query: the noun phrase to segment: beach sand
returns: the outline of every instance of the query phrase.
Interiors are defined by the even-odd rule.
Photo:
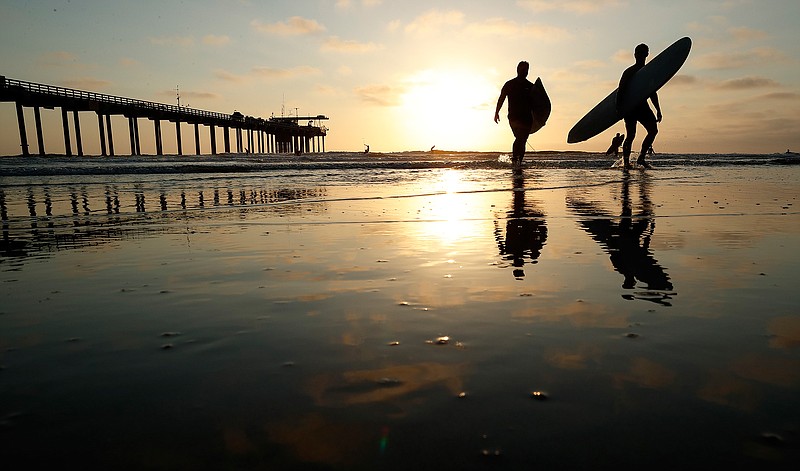
[[[0,434],[5,462],[47,466],[71,463],[85,469],[583,469],[601,468],[680,469],[710,466],[788,468],[800,458],[800,322],[797,277],[800,260],[799,168],[795,166],[727,166],[712,168],[682,167],[649,171],[526,168],[520,177],[505,169],[322,170],[281,173],[18,177],[2,180],[3,240],[0,266]]]

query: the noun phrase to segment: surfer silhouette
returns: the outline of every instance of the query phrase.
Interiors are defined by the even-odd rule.
[[[649,53],[649,47],[645,44],[639,44],[634,50],[635,64],[624,70],[619,83],[616,106],[618,113],[624,107],[629,107],[630,111],[626,113],[623,117],[627,134],[622,146],[624,163],[625,168],[630,168],[630,156],[636,132],[637,122],[642,124],[648,133],[642,142],[641,151],[636,163],[645,168],[650,168],[650,164],[646,160],[647,151],[652,145],[658,132],[657,123],[661,122],[662,115],[657,93],[653,92],[649,98],[656,110],[655,116],[649,106],[646,99],[637,104],[631,103],[622,103],[620,97],[624,96],[634,75],[645,65],[645,61]]]
[[[494,119],[495,123],[499,123],[500,119],[499,112],[508,97],[508,121],[515,138],[512,148],[512,162],[515,168],[520,168],[524,157],[527,139],[531,132],[534,121],[532,95],[534,84],[527,79],[529,71],[529,62],[521,61],[517,66],[517,76],[503,84],[497,103]],[[537,85],[542,83],[537,80]]]
[[[607,155],[613,154],[616,159],[619,153],[619,148],[625,138],[625,134],[616,133],[616,136],[612,140],[609,148],[607,149],[606,154]]]

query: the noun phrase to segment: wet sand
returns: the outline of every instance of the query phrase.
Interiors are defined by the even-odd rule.
[[[94,469],[572,469],[612,466],[664,469],[710,466],[788,468],[800,458],[800,295],[796,290],[800,251],[798,167],[731,167],[630,172],[576,169],[526,170],[519,177],[504,169],[418,169],[384,171],[320,170],[304,174],[24,177],[3,179],[3,237],[0,269],[0,435],[8,462],[50,466],[68,462]]]

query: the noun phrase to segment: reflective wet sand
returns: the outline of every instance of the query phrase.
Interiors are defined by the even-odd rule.
[[[399,171],[319,170],[286,178],[268,174],[3,178],[0,195],[3,229],[0,263],[0,435],[10,461],[50,465],[77,460],[93,469],[498,469],[631,467],[671,469],[715,465],[788,468],[800,458],[800,296],[796,290],[800,251],[797,167],[734,167],[660,170],[647,173],[573,169],[527,170],[516,176],[504,169],[428,169]]]

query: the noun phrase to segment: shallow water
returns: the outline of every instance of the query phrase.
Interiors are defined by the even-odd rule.
[[[0,195],[3,229],[0,263],[0,435],[10,461],[49,465],[77,460],[94,469],[376,469],[590,468],[607,465],[670,469],[716,465],[788,468],[800,458],[800,320],[796,287],[800,234],[798,166],[733,164],[712,168],[668,166],[644,174],[581,167],[527,168],[516,178],[503,166],[447,164],[441,168],[269,168],[237,173],[5,176]]]

